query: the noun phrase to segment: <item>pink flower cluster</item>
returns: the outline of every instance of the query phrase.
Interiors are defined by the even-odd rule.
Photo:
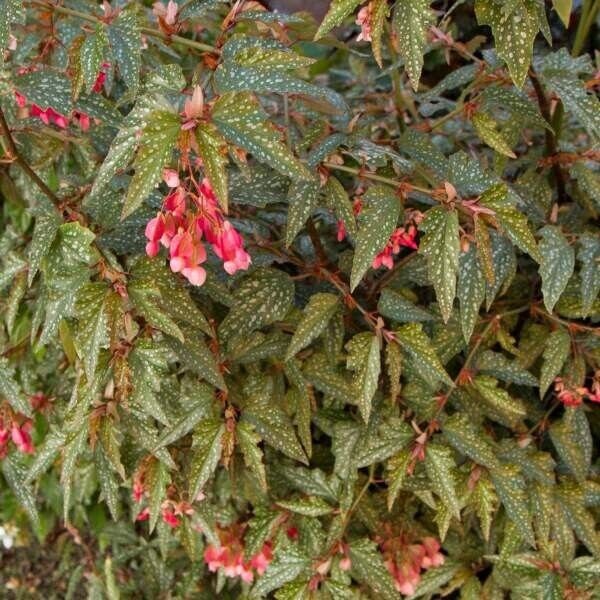
[[[8,452],[9,442],[10,440],[20,452],[27,454],[33,454],[35,450],[30,434],[33,424],[31,420],[26,420],[21,424],[14,420],[10,424],[6,424],[0,417],[0,458],[5,457]]]
[[[554,383],[554,390],[559,400],[566,406],[573,407],[581,405],[585,398],[596,403],[600,403],[600,371],[594,377],[591,387],[577,386],[569,386],[567,382],[560,377],[555,378]]]
[[[69,116],[62,114],[50,107],[43,109],[38,105],[33,103],[28,107],[28,100],[24,95],[14,90],[16,105],[25,112],[25,116],[37,117],[46,125],[53,124],[62,129],[67,129],[70,120]],[[90,116],[83,112],[73,110],[71,116],[72,121],[78,125],[83,132],[89,129],[91,122]],[[104,62],[93,86],[93,91],[97,93],[101,92],[106,79],[106,70],[110,65]]]
[[[244,548],[240,540],[236,539],[229,539],[219,547],[212,545],[207,546],[204,553],[204,559],[210,572],[214,572],[221,570],[226,577],[234,578],[239,576],[245,583],[251,583],[254,579],[255,574],[260,575],[264,574],[273,557],[271,544],[267,542],[263,545],[260,551],[248,560],[244,560]]]
[[[148,240],[146,251],[149,257],[157,256],[161,244],[169,250],[169,262],[171,270],[176,273],[181,273],[192,285],[201,286],[206,278],[206,270],[200,265],[206,261],[207,255],[203,240],[208,242],[217,256],[222,260],[225,271],[232,276],[237,270],[247,270],[251,261],[249,254],[245,251],[242,237],[223,215],[212,187],[206,178],[199,184],[192,180],[191,189],[185,189],[181,184],[177,172],[166,168],[162,179],[172,190],[164,200],[163,210],[147,223],[145,235]]]
[[[383,266],[389,269],[393,269],[393,256],[399,253],[402,247],[406,247],[415,251],[418,247],[416,240],[417,232],[417,228],[412,224],[407,227],[402,227],[395,230],[392,234],[388,242],[382,251],[373,259],[372,266],[375,270]]]
[[[426,537],[419,543],[409,543],[404,535],[389,537],[379,541],[380,547],[383,554],[386,567],[394,579],[396,589],[400,593],[408,596],[413,594],[421,579],[421,571],[442,565],[445,559],[444,555],[440,552],[441,547],[439,541],[432,537]]]

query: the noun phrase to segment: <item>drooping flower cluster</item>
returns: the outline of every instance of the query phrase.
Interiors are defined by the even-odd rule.
[[[20,413],[15,413],[9,405],[0,407],[0,460],[8,454],[11,444],[20,452],[26,454],[34,454],[35,448],[31,434],[33,427],[33,420]],[[42,413],[48,411],[51,406],[51,399],[42,393],[38,392],[29,397],[29,403],[34,411]]]
[[[591,387],[579,386],[575,386],[571,385],[561,377],[556,377],[554,381],[554,390],[559,400],[566,406],[573,407],[581,405],[585,398],[596,403],[600,403],[600,373],[594,377]]]
[[[394,263],[393,256],[398,254],[403,246],[416,251],[418,247],[416,240],[417,230],[415,226],[411,224],[407,227],[402,227],[395,230],[384,248],[373,260],[372,266],[375,270],[383,266],[392,270]]]
[[[248,559],[244,558],[244,546],[242,538],[242,531],[238,526],[219,532],[220,546],[208,545],[204,553],[204,560],[210,572],[216,572],[220,570],[227,577],[233,578],[240,577],[244,582],[251,583],[254,579],[254,575],[263,575],[273,558],[272,547],[269,542],[265,542],[260,551]]]
[[[400,593],[408,596],[413,594],[421,578],[421,571],[442,565],[445,559],[444,555],[440,552],[441,546],[438,540],[429,536],[422,539],[420,543],[411,540],[404,534],[396,535],[392,534],[389,525],[385,525],[384,532],[390,535],[381,536],[378,540],[386,567],[394,579],[396,589]]]
[[[149,257],[157,256],[161,243],[169,252],[169,262],[171,270],[176,273],[181,273],[193,285],[201,286],[206,278],[206,270],[200,265],[208,259],[203,240],[210,244],[215,254],[222,260],[225,271],[232,276],[237,270],[247,270],[251,260],[249,254],[245,251],[242,237],[225,217],[218,205],[217,199],[208,179],[204,179],[199,185],[193,180],[187,190],[181,185],[178,174],[174,170],[166,169],[163,176],[164,182],[173,189],[164,200],[163,209],[146,226],[145,233],[147,240],[146,251]]]
[[[24,119],[29,116],[39,118],[46,125],[53,124],[62,129],[66,129],[71,121],[79,126],[82,131],[87,131],[91,123],[91,119],[89,115],[80,111],[73,110],[70,116],[62,114],[51,107],[43,108],[35,103],[29,104],[27,97],[16,90],[14,92],[16,104],[21,111],[21,115]],[[110,67],[109,63],[104,63],[101,68],[92,89],[95,93],[101,93],[106,79],[106,70]]]

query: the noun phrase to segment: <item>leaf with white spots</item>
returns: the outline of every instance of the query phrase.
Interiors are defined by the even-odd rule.
[[[257,478],[263,490],[267,490],[267,483],[263,452],[259,445],[262,440],[260,436],[256,433],[253,426],[247,422],[242,421],[237,423],[235,431],[237,444],[238,444],[242,453],[246,467],[252,471]]]
[[[549,335],[546,341],[543,356],[543,361],[540,373],[540,398],[543,398],[546,392],[554,380],[560,373],[571,351],[571,339],[569,333],[563,328],[558,328]]]
[[[290,186],[287,197],[288,207],[288,215],[286,229],[286,245],[290,245],[296,236],[302,228],[312,213],[317,207],[319,199],[320,185],[319,178],[315,176],[309,179],[293,181]]]
[[[347,367],[354,372],[353,381],[353,386],[356,392],[359,410],[364,421],[368,422],[371,410],[372,399],[377,389],[381,367],[380,354],[381,347],[379,337],[369,332],[365,332],[356,335],[345,345],[348,353],[347,362]]]
[[[110,288],[103,282],[93,282],[85,285],[79,292],[77,296],[76,308],[79,325],[76,337],[76,344],[85,370],[86,376],[90,381],[94,376],[99,356],[100,350],[108,345],[108,316],[106,306]]]
[[[560,421],[554,422],[548,431],[551,440],[560,458],[578,482],[582,483],[586,480],[590,466],[591,453],[586,452],[586,448],[590,448],[592,443],[590,430],[586,415],[583,411],[572,408],[568,410]]]
[[[374,0],[371,4],[371,44],[374,57],[381,69],[383,67],[382,46],[382,39],[387,18],[389,15],[390,9],[387,0]]]
[[[334,28],[342,24],[344,20],[348,17],[363,0],[332,0],[328,10],[313,39],[317,40],[325,35]]]
[[[400,323],[421,322],[432,321],[436,319],[432,314],[412,302],[397,292],[389,288],[384,288],[381,293],[377,308],[381,315]]]
[[[420,226],[425,234],[419,248],[419,252],[425,256],[427,260],[429,280],[434,287],[442,316],[446,323],[452,311],[456,288],[456,280],[458,271],[460,247],[458,213],[454,210],[447,210],[441,207],[435,207],[427,212],[425,218]]]
[[[163,168],[170,162],[181,128],[180,118],[177,114],[167,111],[157,111],[148,116],[148,124],[143,130],[139,150],[133,165],[135,172],[128,189],[122,212],[123,219],[140,207],[146,198],[161,180]]]
[[[243,336],[255,330],[284,318],[292,305],[294,294],[294,283],[287,274],[279,270],[261,267],[257,269],[242,280],[234,291],[234,303],[226,317],[221,324],[219,332],[223,338],[228,338],[234,335]]]
[[[472,381],[468,390],[475,392],[474,397],[483,405],[482,407],[488,416],[494,420],[508,427],[515,428],[522,420],[526,415],[526,410],[524,405],[521,400],[513,397],[505,390],[497,386],[498,382],[495,378],[485,375],[478,375]]]
[[[401,207],[399,198],[387,186],[379,185],[370,188],[364,196],[364,207],[359,218],[359,226],[355,242],[355,250],[352,268],[350,287],[353,291],[371,265],[376,255],[383,250],[396,227]]]
[[[497,53],[507,64],[512,79],[518,87],[523,87],[531,60],[534,40],[540,28],[540,19],[535,0],[519,0],[512,5],[513,11],[507,15],[503,12],[503,5],[493,0],[475,0],[475,10],[477,21],[482,25],[489,25],[492,30]]]
[[[225,425],[219,420],[207,418],[199,423],[196,427],[194,433],[194,439],[192,447],[192,457],[189,472],[189,494],[190,498],[195,498],[212,475],[218,465],[222,452],[222,439],[225,432]]]
[[[486,113],[478,112],[472,116],[472,122],[480,138],[490,147],[499,153],[510,158],[516,158],[515,154],[512,150],[508,141],[502,132],[497,129],[497,122],[490,116]]]
[[[104,58],[108,43],[106,33],[103,23],[96,26],[94,33],[86,36],[81,46],[79,58],[80,60],[80,67],[85,88],[88,94],[92,91],[101,67],[104,61]]]
[[[17,382],[14,376],[14,370],[6,358],[0,356],[0,395],[7,400],[11,406],[16,412],[31,416],[31,408],[20,386]]]
[[[457,518],[460,518],[460,506],[456,491],[456,481],[454,473],[455,462],[452,451],[446,446],[434,443],[429,443],[426,448],[425,459],[425,468],[431,485],[434,491],[440,498],[452,515]]]
[[[538,387],[538,380],[516,360],[510,360],[503,354],[487,350],[478,355],[476,363],[477,370],[483,373],[491,375],[505,382],[520,385]]]
[[[329,321],[340,305],[338,296],[330,293],[317,293],[312,295],[308,303],[303,312],[303,316],[298,324],[286,353],[286,361],[290,359],[301,350],[306,347],[314,340],[321,335]]]
[[[584,83],[574,73],[563,70],[543,69],[543,81],[563,102],[566,109],[571,112],[588,133],[594,143],[600,142],[600,101],[597,94],[588,91]]]
[[[26,512],[35,528],[40,525],[39,514],[36,505],[34,492],[26,482],[26,469],[14,454],[3,458],[1,465],[2,474],[6,482],[14,494],[17,504],[21,506]]]
[[[226,142],[219,133],[214,125],[207,123],[200,123],[196,129],[196,138],[205,173],[208,178],[220,204],[225,213],[228,209],[228,179],[226,166],[228,162]]]
[[[253,154],[258,161],[265,163],[281,173],[293,179],[304,179],[309,178],[309,173],[305,166],[296,158],[281,140],[281,136],[268,120],[266,115],[252,95],[247,93],[226,93],[219,98],[213,108],[212,116],[215,124],[226,139]]]
[[[577,257],[581,265],[580,273],[581,285],[582,309],[585,315],[589,314],[600,292],[600,240],[597,235],[587,233],[580,236],[579,241],[580,248],[578,252]]]
[[[0,27],[0,50],[4,51],[9,44],[11,25],[16,24],[21,25],[25,23],[25,9],[21,0],[3,0],[1,4]]]
[[[338,221],[343,221],[346,230],[352,238],[356,234],[357,228],[355,216],[353,212],[353,206],[345,189],[337,178],[330,176],[327,181],[324,187],[325,201],[328,207],[332,209]]]
[[[505,184],[500,183],[494,185],[486,190],[481,196],[480,203],[484,206],[494,211],[496,219],[513,243],[517,245],[520,249],[530,255],[536,262],[540,262],[541,256],[533,234],[530,229],[528,224],[527,217],[518,208],[514,206],[512,197],[509,195],[509,191]]]
[[[529,509],[528,497],[526,488],[526,484],[519,468],[514,465],[503,465],[490,469],[490,475],[494,484],[496,493],[505,509],[508,516],[518,527],[521,538],[532,544],[535,538],[531,524],[532,518]]]
[[[423,330],[421,324],[413,323],[409,323],[401,327],[394,332],[397,340],[403,350],[407,353],[418,373],[427,381],[442,382],[448,385],[452,386],[453,382],[445,370],[438,357],[427,334]]]
[[[488,436],[479,428],[475,426],[465,414],[455,413],[445,421],[442,427],[442,431],[452,446],[475,462],[489,469],[497,468],[500,464],[497,455],[497,450],[492,444]]]
[[[430,0],[398,0],[395,5],[392,23],[396,35],[399,52],[404,61],[406,70],[413,88],[417,91],[424,60],[423,56],[427,40],[427,31],[434,21],[434,15],[430,7]]]
[[[73,109],[71,84],[70,80],[62,73],[48,69],[41,69],[36,71],[32,71],[14,78],[15,89],[25,96],[28,102],[33,103],[44,109],[51,107],[59,113],[67,116]]]
[[[458,293],[460,308],[461,327],[464,339],[469,342],[479,315],[479,311],[485,297],[485,279],[478,260],[475,246],[471,245],[468,251],[461,253],[459,260]]]
[[[555,226],[547,225],[540,232],[542,238],[539,247],[542,258],[539,269],[542,280],[542,291],[546,308],[551,312],[567,285],[574,271],[575,263],[575,253],[573,248],[568,242],[561,230]]]
[[[351,560],[352,568],[351,572],[354,578],[368,586],[373,592],[373,597],[383,600],[398,600],[399,594],[395,587],[395,583],[384,563],[382,555],[375,543],[365,538],[354,541],[349,547],[349,555]]]
[[[117,17],[107,26],[107,33],[112,53],[122,78],[129,89],[134,91],[138,90],[141,64],[141,33],[134,4],[127,4],[119,13]]]

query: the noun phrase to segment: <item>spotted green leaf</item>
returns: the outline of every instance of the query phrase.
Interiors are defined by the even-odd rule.
[[[574,409],[570,409],[561,420],[553,423],[549,430],[550,438],[557,451],[558,455],[578,482],[582,483],[587,477],[590,466],[591,454],[592,440],[589,426],[585,412]]]
[[[11,25],[16,24],[25,24],[25,10],[21,0],[3,0],[1,5],[2,9],[0,19],[0,47],[3,51],[8,46],[10,34]]]
[[[141,145],[133,165],[135,172],[129,186],[122,213],[122,218],[127,217],[139,207],[161,179],[163,168],[169,163],[180,132],[181,125],[179,116],[173,112],[165,111],[157,111],[148,116],[148,125],[144,128],[141,139]]]
[[[320,188],[319,178],[315,176],[309,179],[293,181],[290,186],[287,197],[288,205],[288,215],[286,229],[286,244],[289,246],[302,228],[318,204]]]
[[[535,0],[518,0],[511,3],[512,12],[505,14],[503,5],[493,0],[475,0],[475,11],[478,22],[491,27],[497,53],[506,63],[512,79],[517,86],[522,87],[525,81],[531,60],[534,40],[540,28],[540,18]]]
[[[311,565],[310,559],[306,556],[294,545],[283,548],[275,554],[274,560],[270,563],[265,572],[257,581],[252,590],[252,598],[258,598],[265,597],[275,590],[294,580],[303,573],[308,571]]]
[[[24,508],[34,527],[38,526],[40,522],[39,514],[36,506],[35,495],[29,484],[26,483],[26,477],[27,471],[24,465],[13,455],[4,458],[1,463],[1,468],[4,478],[14,495],[18,504]]]
[[[580,274],[581,284],[582,310],[585,315],[589,314],[595,301],[600,293],[600,241],[596,235],[587,233],[580,236],[579,241],[580,248],[578,252],[577,257],[581,264]]]
[[[350,15],[363,0],[332,0],[328,10],[315,35],[314,39],[317,40],[325,35],[334,28],[342,24],[345,18]]]
[[[221,421],[214,419],[207,418],[200,422],[196,427],[194,433],[194,439],[192,447],[192,456],[189,473],[189,494],[191,498],[195,498],[216,469],[222,453],[222,438],[225,431],[225,426]]]
[[[356,236],[354,257],[352,266],[351,281],[351,290],[354,290],[372,263],[376,255],[383,250],[395,228],[400,214],[400,203],[398,198],[387,186],[378,185],[370,188],[364,197],[365,207],[360,215],[358,232]]]
[[[4,397],[10,404],[14,410],[31,417],[31,408],[20,386],[16,380],[14,374],[14,369],[5,357],[0,357],[0,396]]]
[[[339,306],[339,300],[337,295],[326,293],[313,294],[303,312],[303,316],[301,320],[298,324],[286,353],[286,360],[290,359],[301,350],[307,346],[323,332],[329,321]]]
[[[427,258],[428,272],[428,277],[434,287],[442,316],[446,323],[452,311],[456,288],[456,280],[458,271],[460,247],[458,213],[454,210],[447,210],[441,207],[435,207],[427,212],[421,227],[425,234],[418,251]]]
[[[356,335],[345,345],[348,352],[347,363],[348,368],[354,372],[353,381],[353,386],[356,391],[358,407],[364,421],[368,422],[371,410],[371,403],[378,386],[379,376],[381,368],[380,351],[381,350],[379,337],[368,332],[364,332]]]
[[[495,378],[485,375],[479,375],[473,379],[471,384],[479,400],[482,401],[484,409],[489,416],[495,420],[509,427],[516,427],[519,423],[526,415],[525,407],[522,401],[513,397],[505,390],[497,386],[498,382]]]
[[[465,414],[456,413],[444,422],[442,429],[445,436],[453,447],[463,454],[467,456],[477,463],[482,465],[489,469],[495,468],[499,466],[499,461],[496,455],[496,450],[485,434],[472,423]]]
[[[265,163],[281,173],[293,179],[301,179],[308,178],[309,174],[305,166],[295,157],[281,140],[280,136],[271,123],[267,120],[266,115],[252,95],[248,93],[226,93],[220,97],[214,105],[212,114],[214,123],[225,138],[253,154],[258,161]]]
[[[478,260],[475,246],[471,245],[468,251],[461,253],[459,260],[458,293],[460,308],[461,327],[464,339],[469,342],[479,315],[479,311],[485,297],[485,279]]]
[[[102,282],[93,282],[85,285],[79,292],[77,297],[76,308],[79,325],[78,331],[76,335],[78,352],[83,363],[86,375],[89,379],[93,378],[98,361],[100,350],[108,344],[108,326],[107,302],[109,289],[107,285]]]
[[[533,542],[534,536],[531,522],[532,520],[527,499],[526,483],[521,473],[519,468],[513,465],[504,465],[490,469],[490,475],[495,487],[495,490],[510,519],[517,525],[520,534],[522,538],[531,543]]]
[[[377,63],[381,67],[383,67],[382,46],[382,39],[387,18],[390,11],[387,0],[375,0],[371,5],[371,44],[374,57]]]
[[[417,371],[426,381],[443,382],[451,387],[453,383],[440,361],[427,335],[423,330],[421,324],[413,323],[409,323],[401,327],[395,331],[395,337],[403,350],[407,353]]]
[[[537,244],[528,224],[527,217],[513,204],[513,200],[506,185],[501,183],[494,185],[486,190],[480,197],[480,203],[484,206],[494,211],[496,219],[513,243],[517,245],[520,249],[528,254],[536,261],[540,263],[541,257]]]
[[[454,474],[454,469],[455,461],[452,452],[448,447],[434,443],[429,443],[426,448],[425,461],[425,468],[434,492],[438,495],[447,508],[453,516],[460,519],[460,507],[456,491],[456,480]]]
[[[540,232],[542,239],[539,246],[542,259],[539,270],[542,280],[542,291],[546,308],[551,312],[567,285],[573,273],[575,264],[575,255],[574,251],[559,228],[555,226],[547,225]]]
[[[543,397],[557,375],[559,375],[571,351],[571,339],[569,333],[563,328],[559,328],[552,332],[546,341],[543,357],[543,361],[540,374],[540,397]]]
[[[377,598],[384,600],[397,600],[398,596],[393,580],[384,564],[382,556],[375,543],[370,540],[365,538],[353,542],[349,548],[349,554],[352,564],[352,576],[369,587]]]
[[[99,24],[96,27],[93,34],[86,36],[80,48],[80,66],[84,84],[87,93],[91,92],[104,61],[104,58],[108,43],[106,32],[104,26]]]
[[[389,288],[383,288],[378,304],[378,311],[385,317],[401,323],[408,322],[424,322],[434,320],[434,316],[430,313],[412,302],[397,292]]]
[[[397,37],[397,42],[400,55],[403,59],[413,89],[417,91],[424,60],[423,56],[427,40],[426,34],[428,29],[434,22],[434,17],[429,0],[398,0],[395,5],[392,24]]]
[[[284,318],[292,303],[294,295],[294,284],[287,274],[279,270],[267,268],[259,268],[244,278],[237,287],[234,293],[234,302],[228,314],[221,324],[220,333],[225,338],[235,335],[240,336]]]
[[[498,499],[494,487],[487,474],[484,474],[477,482],[471,496],[471,500],[480,523],[484,539],[489,540],[493,516],[498,506]]]
[[[310,517],[317,517],[329,514],[333,511],[333,507],[329,505],[326,501],[319,497],[313,496],[309,496],[307,497],[293,500],[283,501],[278,501],[277,505],[291,512]]]
[[[325,199],[328,207],[332,209],[336,217],[339,221],[343,221],[346,230],[352,238],[357,232],[356,220],[353,211],[353,207],[346,191],[337,178],[330,176],[325,185],[323,190],[325,194]]]
[[[236,440],[242,453],[246,467],[252,471],[257,478],[263,490],[267,490],[267,483],[265,467],[263,459],[263,452],[259,445],[261,441],[261,437],[255,431],[252,425],[247,422],[241,421],[236,426]]]
[[[502,131],[497,130],[497,122],[486,113],[478,112],[472,117],[472,122],[479,136],[486,144],[499,153],[510,158],[516,158],[516,157]]]
[[[119,69],[119,73],[130,90],[136,91],[138,89],[141,64],[141,33],[134,5],[128,4],[120,11],[117,17],[107,26],[107,33],[113,57]]]

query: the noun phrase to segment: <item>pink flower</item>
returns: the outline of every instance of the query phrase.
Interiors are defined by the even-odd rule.
[[[74,111],[72,115],[74,119],[78,124],[81,130],[85,132],[88,131],[91,123],[90,116],[85,113],[77,111]]]
[[[15,98],[17,105],[19,108],[23,108],[26,106],[27,102],[26,97],[17,91],[15,90],[14,95],[15,93]]]
[[[162,18],[167,25],[173,25],[177,19],[178,7],[177,3],[172,0],[170,0],[166,6],[161,2],[155,2],[153,5],[153,9],[152,11],[157,17]]]
[[[27,424],[20,427],[14,422],[11,429],[11,437],[13,442],[22,453],[31,454],[34,452],[34,449],[31,438],[27,430]]]
[[[362,7],[359,11],[356,20],[356,24],[361,27],[361,31],[357,37],[357,41],[371,41],[372,25],[372,8],[370,3],[367,5]]]
[[[232,275],[238,270],[247,270],[251,261],[250,257],[243,247],[243,240],[239,233],[235,230],[229,221],[224,221],[221,231],[217,232],[217,238],[213,245],[213,248],[218,257],[224,261],[223,267],[228,274]]]
[[[172,528],[177,528],[180,524],[180,519],[176,516],[171,507],[165,507],[162,511],[162,520],[168,525]]]
[[[0,425],[0,447],[2,447],[6,445],[9,439],[11,434],[9,429],[3,426],[3,423],[1,427]]]
[[[148,256],[153,257],[157,255],[159,250],[159,243],[165,232],[165,224],[162,216],[160,213],[148,222],[145,229],[145,237],[149,240],[146,246],[146,252]]]
[[[260,575],[264,574],[273,557],[270,543],[265,543],[262,548],[261,551],[252,557],[250,563],[251,565],[257,572]]]
[[[177,188],[180,184],[179,176],[177,171],[173,169],[165,168],[163,171],[163,180],[169,188]]]
[[[146,507],[138,513],[135,520],[140,522],[148,520],[150,516],[150,512],[148,507]]]
[[[339,564],[339,568],[343,571],[349,571],[352,565],[351,560],[348,556],[344,556],[340,561]]]
[[[210,572],[216,572],[220,568],[224,566],[224,559],[225,553],[224,549],[216,547],[212,545],[208,545],[205,550],[204,555],[204,560],[207,564]]]
[[[436,567],[444,564],[445,558],[443,554],[440,551],[441,546],[438,540],[432,537],[425,537],[422,542],[426,555],[422,560],[421,564],[423,568]]]
[[[140,503],[144,497],[145,491],[143,483],[139,479],[133,482],[132,493],[133,498],[136,503]]]
[[[338,220],[337,223],[337,241],[340,242],[344,240],[347,234],[344,221],[342,220]]]
[[[202,89],[200,86],[195,86],[192,95],[191,99],[187,99],[184,104],[184,108],[183,112],[184,116],[187,120],[190,120],[202,117],[204,106],[204,97]]]

